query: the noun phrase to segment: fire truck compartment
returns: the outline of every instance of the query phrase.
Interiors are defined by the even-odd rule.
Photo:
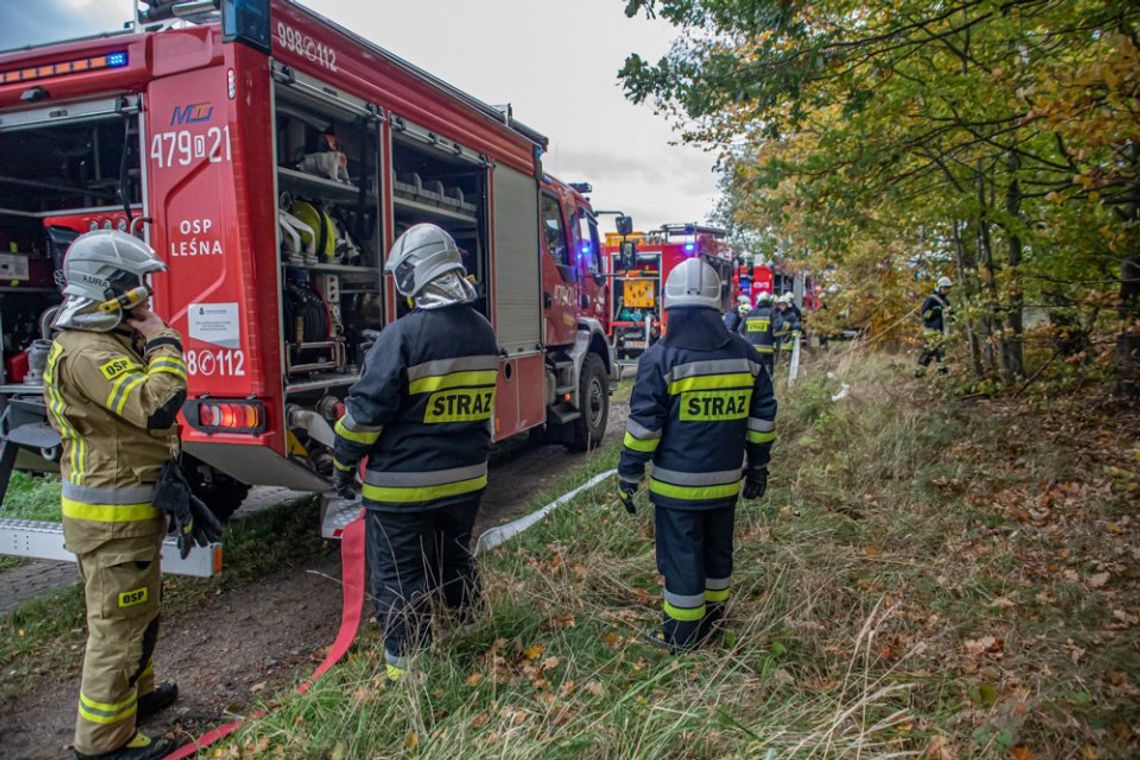
[[[125,97],[9,113],[0,120],[0,155],[5,156],[0,172],[0,332],[3,336],[3,364],[0,368],[0,396],[39,393],[39,377],[29,368],[28,351],[34,340],[42,338],[53,308],[61,302],[59,271],[67,248],[76,235],[94,228],[129,229],[125,204],[130,204],[132,219],[140,223],[142,177],[139,146],[139,123],[134,104]]]

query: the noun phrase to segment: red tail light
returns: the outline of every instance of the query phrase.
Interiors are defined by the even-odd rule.
[[[193,427],[204,432],[261,433],[265,428],[265,406],[258,400],[200,399],[188,402],[183,409],[186,418]]]

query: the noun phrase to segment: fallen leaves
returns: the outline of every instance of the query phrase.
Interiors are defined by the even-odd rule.
[[[975,658],[979,658],[985,655],[991,655],[1000,659],[1004,650],[1004,641],[1000,638],[992,636],[984,636],[978,639],[966,639],[963,644],[968,654]]]
[[[1088,582],[1089,586],[1095,589],[1103,588],[1108,582],[1111,576],[1109,572],[1100,572],[1102,573],[1097,573],[1089,577]]]

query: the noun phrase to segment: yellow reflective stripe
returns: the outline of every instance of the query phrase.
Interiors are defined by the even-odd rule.
[[[345,439],[357,443],[368,445],[374,444],[380,435],[380,431],[357,431],[351,430],[344,425],[342,417],[335,425],[335,433]]]
[[[354,470],[354,466],[345,464],[334,458],[333,463],[335,468],[339,470],[346,471],[350,471]]]
[[[677,607],[666,601],[663,604],[664,611],[672,619],[683,622],[692,622],[701,620],[705,616],[706,610],[705,604],[694,608],[685,608]]]
[[[61,497],[62,510],[63,516],[71,519],[98,522],[130,522],[154,519],[159,513],[151,503],[142,503],[122,505],[89,504]]]
[[[147,374],[154,373],[166,372],[185,379],[187,375],[185,363],[180,359],[172,357],[166,357],[151,361],[147,368]]]
[[[707,602],[721,602],[726,601],[729,597],[730,589],[723,589],[719,590],[705,590],[705,598]]]
[[[364,498],[379,502],[412,503],[420,502],[473,492],[486,487],[487,483],[487,475],[482,476],[471,479],[438,485],[430,486],[399,487],[389,486],[377,486],[365,483],[362,487],[362,494]]]
[[[645,440],[636,438],[631,433],[626,432],[624,437],[623,444],[625,447],[635,451],[646,453],[650,453],[654,452],[660,443],[660,439],[651,439]]]
[[[492,386],[497,384],[497,370],[477,370],[450,373],[445,375],[429,376],[412,381],[409,385],[409,394],[419,394],[449,388],[464,386]]]
[[[747,431],[747,442],[757,444],[768,443],[774,441],[776,437],[776,431],[763,432],[753,431]]]
[[[110,713],[117,713],[125,711],[137,703],[137,695],[133,694],[127,699],[119,703],[104,703],[91,699],[81,692],[80,695],[80,704],[94,710]]]
[[[682,486],[670,484],[651,478],[649,490],[653,493],[668,497],[686,500],[697,500],[732,497],[738,495],[740,488],[740,481],[728,484],[708,486]]]
[[[106,725],[119,722],[135,715],[137,710],[137,703],[131,704],[129,708],[123,712],[112,715],[105,715],[93,711],[80,703],[79,708],[80,716],[86,721],[103,725]]]
[[[750,387],[754,384],[754,379],[751,373],[740,372],[738,373],[720,374],[689,377],[671,382],[668,391],[673,396],[686,391],[697,390],[711,390],[729,388]]]

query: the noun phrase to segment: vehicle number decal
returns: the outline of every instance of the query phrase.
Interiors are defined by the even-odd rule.
[[[217,350],[195,350],[187,351],[185,356],[187,368],[190,375],[208,377],[217,376],[242,377],[246,374],[244,365],[245,361],[244,350],[219,349]]]
[[[158,169],[170,168],[176,165],[186,167],[197,161],[207,160],[211,163],[231,162],[232,154],[229,126],[222,127],[210,127],[205,134],[194,134],[188,129],[155,133],[151,141],[150,156]]]
[[[335,50],[328,46],[318,42],[308,35],[296,30],[282,22],[278,22],[276,27],[278,43],[281,47],[309,60],[332,72],[338,72],[336,62],[337,56]]]

